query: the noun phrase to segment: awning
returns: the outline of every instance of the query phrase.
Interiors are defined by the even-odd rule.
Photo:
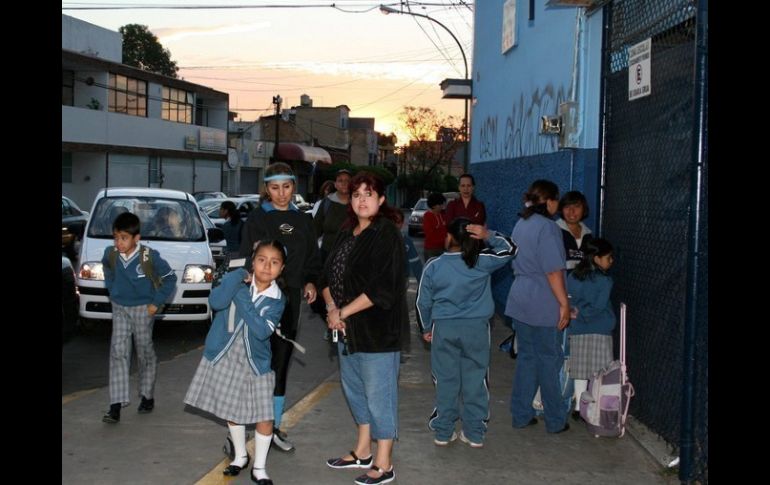
[[[278,157],[280,160],[297,161],[306,161],[312,163],[318,162],[327,164],[331,164],[332,162],[330,154],[322,148],[303,145],[296,143],[285,143],[281,142],[278,146]]]

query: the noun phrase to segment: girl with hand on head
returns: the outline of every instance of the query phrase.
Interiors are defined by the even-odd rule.
[[[273,391],[275,384],[275,373],[271,368],[271,352],[270,339],[279,323],[286,300],[276,281],[285,267],[286,249],[278,240],[258,242],[251,266],[252,273],[240,268],[225,274],[220,285],[213,289],[209,301],[215,316],[205,342],[203,356],[184,399],[185,403],[226,420],[235,453],[234,460],[222,471],[225,476],[235,476],[248,465],[250,458],[246,450],[245,424],[256,423],[254,462],[250,477],[259,485],[273,485],[266,471],[266,460],[273,434]]]

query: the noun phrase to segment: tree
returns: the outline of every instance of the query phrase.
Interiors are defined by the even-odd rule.
[[[423,190],[442,192],[449,190],[454,190],[457,186],[446,186],[455,178],[447,176],[451,174],[451,165],[463,140],[462,122],[455,117],[442,115],[431,108],[406,106],[401,116],[404,129],[409,135],[409,144],[404,148],[405,172],[399,175],[399,187],[406,189],[408,201],[419,199]]]
[[[118,28],[123,37],[123,63],[143,70],[157,73],[176,78],[178,69],[176,62],[171,60],[171,54],[169,50],[164,48],[155,35],[151,33],[146,25],[128,24]]]

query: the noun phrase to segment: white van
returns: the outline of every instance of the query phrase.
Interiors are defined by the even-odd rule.
[[[113,244],[112,223],[121,212],[131,212],[139,217],[141,225],[141,243],[158,251],[176,273],[177,279],[175,291],[160,312],[156,316],[156,320],[197,321],[208,319],[210,311],[208,300],[214,273],[214,262],[209,245],[209,238],[214,241],[223,239],[224,235],[219,228],[205,230],[199,208],[194,198],[189,194],[176,190],[145,188],[105,188],[97,194],[83,236],[77,278],[80,296],[79,316],[90,319],[112,319],[111,307],[104,281],[104,274],[101,261],[105,248]],[[157,218],[171,211],[176,212],[182,221],[174,232],[160,231]]]

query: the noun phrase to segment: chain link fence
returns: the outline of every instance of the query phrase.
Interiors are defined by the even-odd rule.
[[[667,441],[678,455],[682,437],[682,400],[684,389],[685,325],[688,279],[688,225],[693,196],[691,186],[693,163],[694,112],[696,7],[692,0],[626,0],[614,2],[605,9],[609,25],[609,39],[605,46],[603,107],[604,113],[602,219],[602,234],[616,247],[615,308],[622,301],[628,305],[628,373],[636,392],[629,412]],[[708,483],[708,409],[707,226],[705,222],[696,242],[704,260],[697,272],[694,399],[695,439],[692,475],[683,479]],[[649,95],[629,100],[634,78],[629,79],[629,47],[651,39]],[[703,203],[698,209],[702,220],[706,221],[708,213],[705,197],[707,173],[704,167]],[[643,65],[634,64],[632,74],[640,76]]]

